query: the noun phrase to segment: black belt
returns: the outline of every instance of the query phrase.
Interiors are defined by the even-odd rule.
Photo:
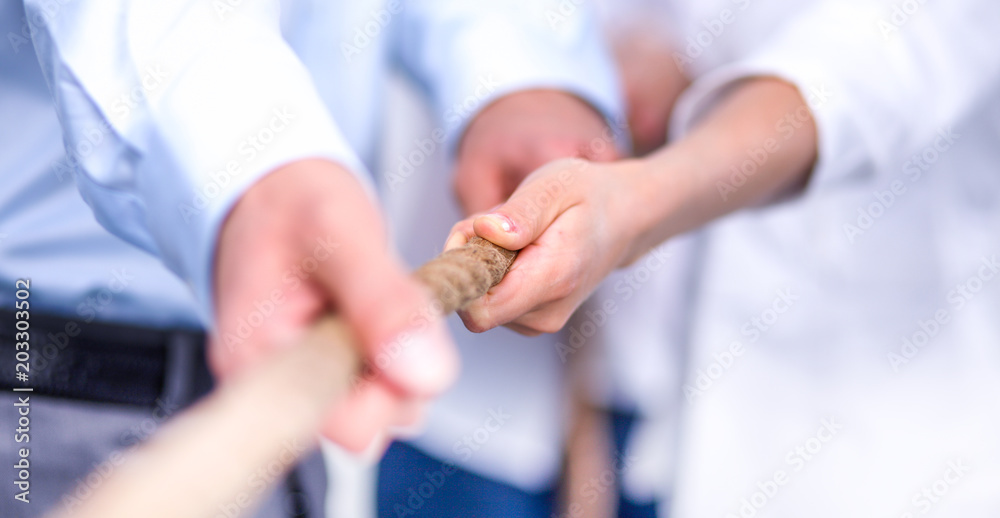
[[[20,372],[15,370],[15,313],[0,309],[0,388],[32,387],[34,394],[86,401],[152,407],[167,401],[180,407],[187,406],[211,388],[211,380],[204,358],[204,334],[192,331],[166,330],[69,319],[31,311],[29,321],[29,368],[27,382],[17,379]]]
[[[205,360],[205,333],[183,330],[168,330],[75,320],[30,312],[29,324],[30,366],[27,383],[17,379],[15,351],[15,313],[0,309],[0,390],[31,386],[33,394],[102,403],[109,403],[151,407],[181,408],[189,406],[212,388],[212,379]],[[307,503],[297,473],[293,470],[286,480],[286,489],[292,504],[287,510],[293,518],[307,517]]]

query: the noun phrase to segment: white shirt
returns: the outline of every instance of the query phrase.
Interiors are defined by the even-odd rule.
[[[17,3],[5,3],[2,23],[12,45],[3,48],[4,118],[20,124],[4,126],[3,174],[6,186],[0,204],[3,211],[2,278],[37,277],[39,304],[73,315],[84,295],[106,287],[115,264],[137,278],[127,291],[101,310],[102,319],[196,324],[195,306],[182,288],[143,256],[106,238],[68,194],[69,179],[73,178],[98,219],[108,230],[157,257],[195,289],[203,320],[210,316],[210,265],[219,223],[240,193],[263,174],[290,160],[320,156],[343,163],[361,175],[373,164],[378,138],[379,107],[386,70],[395,61],[428,87],[452,144],[475,112],[461,108],[471,96],[481,106],[512,90],[534,87],[563,88],[579,94],[610,115],[617,110],[614,81],[599,45],[585,37],[586,16],[554,30],[541,18],[534,23],[518,21],[518,6],[445,1],[391,2],[255,2],[229,8],[226,2],[141,3],[122,0],[115,2],[27,2],[27,22]],[[68,155],[60,158],[54,115],[61,121]],[[42,70],[57,103],[44,96],[34,50]],[[52,200],[51,206],[39,207],[42,197]]]
[[[211,261],[220,222],[239,195],[257,179],[280,164],[306,157],[324,157],[345,164],[371,185],[367,170],[393,171],[377,163],[384,85],[390,68],[400,67],[426,89],[449,152],[467,123],[493,99],[521,88],[559,88],[581,96],[611,118],[621,112],[611,61],[592,33],[592,19],[582,7],[553,22],[558,2],[362,1],[243,2],[229,9],[230,2],[31,1],[2,3],[0,30],[10,44],[0,46],[0,184],[0,281],[12,287],[15,278],[31,277],[33,307],[74,317],[161,326],[199,326],[211,319]],[[461,465],[534,490],[545,486],[559,467],[559,427],[546,427],[540,435],[530,422],[551,409],[558,370],[545,363],[533,381],[519,383],[526,403],[490,448],[525,446],[537,456],[485,455],[455,458]],[[492,406],[466,417],[461,411],[437,413],[480,426]],[[0,291],[0,305],[13,301],[13,289]],[[433,416],[428,428],[473,433],[438,425]],[[451,436],[438,441],[443,451],[452,451]],[[534,391],[549,394],[532,401]]]
[[[957,0],[945,3],[821,1],[766,33],[743,32],[752,51],[730,58],[699,77],[675,111],[674,134],[683,133],[729,84],[751,75],[773,75],[794,83],[813,106],[819,135],[819,158],[805,193],[787,202],[730,216],[707,229],[690,335],[679,453],[672,516],[916,516],[933,512],[940,516],[995,516],[1000,509],[1000,347],[1000,240],[995,229],[1000,228],[1000,126],[1000,62],[993,22],[1000,18],[1000,5],[989,1]],[[779,133],[792,130],[776,121]]]

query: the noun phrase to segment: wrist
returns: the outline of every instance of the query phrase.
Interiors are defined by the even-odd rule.
[[[630,263],[664,241],[687,230],[685,222],[686,205],[690,202],[694,181],[693,168],[687,158],[670,150],[665,150],[646,158],[627,160],[620,162],[623,191],[618,198],[614,217],[616,222],[615,228],[620,229],[628,243],[624,264]]]

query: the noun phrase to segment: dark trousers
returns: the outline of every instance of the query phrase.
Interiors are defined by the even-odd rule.
[[[27,382],[16,376],[14,314],[0,310],[0,466],[5,466],[0,493],[0,517],[38,517],[56,508],[74,509],[88,498],[124,461],[125,455],[149,437],[160,425],[206,394],[213,384],[204,360],[204,335],[196,331],[150,329],[93,322],[75,321],[32,312],[30,318],[30,365]],[[286,480],[276,481],[278,486],[254,516],[263,518],[322,517],[327,476],[319,452],[301,464]],[[27,495],[11,481],[22,449],[29,449],[30,479]],[[29,420],[27,433],[15,435],[15,425],[22,416]],[[229,518],[240,506],[216,510],[216,516]],[[13,388],[33,388],[31,392],[15,392]],[[25,399],[30,406],[24,417]],[[20,493],[28,502],[15,498]]]
[[[428,455],[403,442],[395,442],[390,446],[380,464],[378,483],[378,518],[551,518],[560,515],[555,488],[538,493],[527,492],[512,486],[480,476]],[[657,518],[657,502],[636,502],[624,493],[619,481],[618,518]],[[608,454],[618,455],[623,452],[636,418],[632,414],[612,413],[611,425],[616,451]]]

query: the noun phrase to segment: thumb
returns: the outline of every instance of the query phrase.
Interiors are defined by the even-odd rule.
[[[550,163],[529,176],[514,193],[507,202],[485,215],[477,217],[473,223],[473,229],[477,235],[509,250],[521,250],[539,238],[560,214],[576,203],[571,189],[574,179],[574,171],[587,166],[588,162],[581,159],[565,159]]]

